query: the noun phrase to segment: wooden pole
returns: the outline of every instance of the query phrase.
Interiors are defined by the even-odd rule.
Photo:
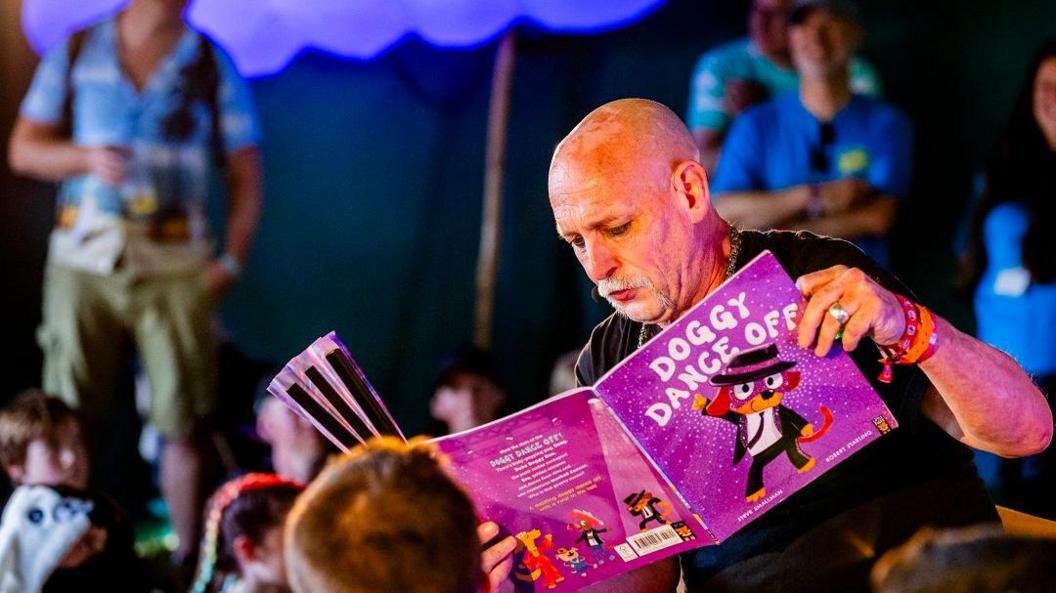
[[[495,290],[501,246],[503,188],[510,101],[515,61],[515,32],[511,27],[500,41],[496,52],[489,109],[480,247],[476,280],[474,345],[483,349],[490,349],[493,325]]]

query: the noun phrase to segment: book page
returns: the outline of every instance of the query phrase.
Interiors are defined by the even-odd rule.
[[[897,422],[848,355],[837,346],[823,359],[797,346],[795,330],[805,300],[771,252],[764,252],[709,296],[599,380],[594,389],[619,418],[623,425],[720,541],[758,517],[838,463],[897,426]]]
[[[520,541],[512,578],[520,591],[571,591],[686,550],[705,545],[713,541],[632,442],[604,404],[588,388],[563,394],[516,414],[472,430],[433,441],[450,458],[449,471],[473,498],[480,518],[495,521]]]

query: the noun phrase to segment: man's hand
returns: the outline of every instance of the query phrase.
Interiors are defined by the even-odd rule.
[[[493,593],[506,593],[512,590],[512,584],[508,578],[513,568],[513,553],[516,549],[517,541],[513,536],[508,536],[483,549],[481,557],[482,569],[489,585],[489,590]],[[495,522],[487,521],[480,524],[477,529],[482,546],[487,545],[493,538],[499,534],[500,528]]]
[[[205,281],[206,288],[213,297],[219,299],[233,286],[238,277],[230,270],[217,260],[211,261],[205,271]]]
[[[846,212],[862,201],[872,193],[872,189],[868,182],[855,177],[848,177],[825,183],[819,185],[820,208],[823,215],[829,216]]]
[[[724,109],[731,117],[735,117],[750,107],[766,100],[769,94],[764,86],[756,82],[740,79],[734,79],[727,82],[724,88],[723,104]]]
[[[128,148],[110,145],[92,146],[81,147],[84,173],[97,176],[105,183],[112,186],[116,186],[125,180],[128,174],[129,165],[131,153]]]
[[[854,351],[863,336],[869,335],[878,345],[888,345],[897,342],[905,329],[905,315],[895,295],[879,285],[860,269],[840,265],[801,276],[795,283],[808,301],[798,326],[798,344],[805,349],[815,343],[815,355],[825,356],[830,350],[841,324],[827,311],[837,301],[849,315],[843,327],[842,342],[845,351]]]

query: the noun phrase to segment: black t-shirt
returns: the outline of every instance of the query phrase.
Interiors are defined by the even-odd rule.
[[[996,520],[996,515],[972,464],[971,452],[920,413],[922,399],[930,382],[917,367],[897,366],[890,385],[875,380],[881,370],[878,349],[865,338],[850,356],[898,419],[900,427],[826,473],[721,544],[685,554],[682,561],[689,590],[715,592],[868,591],[867,574],[873,560],[886,549],[899,544],[924,525],[953,526]],[[861,269],[887,290],[913,298],[907,287],[848,242],[801,232],[741,230],[740,267],[765,250],[770,250],[792,278],[840,264]],[[642,325],[615,313],[596,327],[576,366],[577,381],[588,386],[636,349]]]

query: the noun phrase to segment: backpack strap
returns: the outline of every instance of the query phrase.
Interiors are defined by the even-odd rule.
[[[226,158],[222,133],[220,103],[219,97],[220,87],[220,70],[215,48],[210,39],[205,35],[199,32],[199,58],[202,62],[201,66],[207,86],[204,95],[210,118],[210,138],[214,157],[221,174],[226,173]]]
[[[72,137],[73,121],[73,102],[74,88],[72,75],[75,64],[83,48],[89,29],[82,29],[69,36],[67,47],[67,66],[65,74],[64,96],[59,124],[60,134],[65,137]]]
[[[193,57],[179,71],[177,85],[177,103],[173,110],[163,118],[160,123],[163,136],[169,140],[178,141],[186,140],[194,131],[196,122],[192,112],[192,106],[200,101],[205,103],[209,117],[209,143],[213,157],[221,173],[225,170],[225,158],[222,133],[219,93],[220,89],[220,68],[215,46],[203,33],[195,32],[198,38]]]

